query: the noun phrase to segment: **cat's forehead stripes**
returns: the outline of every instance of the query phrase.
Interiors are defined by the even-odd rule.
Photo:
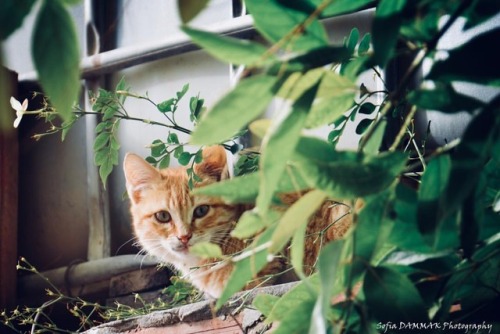
[[[187,181],[187,174],[185,169],[178,168],[180,169],[167,169],[161,171],[162,181],[159,185],[163,191],[168,194],[167,203],[169,207],[189,207],[193,204],[189,193],[189,189]]]

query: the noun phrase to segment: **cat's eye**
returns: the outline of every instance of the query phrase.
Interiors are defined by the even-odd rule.
[[[171,221],[171,215],[166,211],[160,211],[154,214],[155,218],[159,223],[167,223]]]
[[[201,205],[197,207],[194,210],[193,214],[194,218],[200,218],[205,216],[209,211],[210,207],[207,205]]]

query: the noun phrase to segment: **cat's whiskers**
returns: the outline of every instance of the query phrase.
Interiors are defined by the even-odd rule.
[[[127,155],[124,162],[124,167],[133,220],[133,226],[137,237],[128,241],[141,249],[136,256],[151,254],[160,261],[165,262],[206,293],[215,296],[223,290],[232,271],[230,270],[235,263],[253,256],[269,247],[270,242],[256,246],[253,238],[241,240],[232,237],[231,232],[234,228],[238,219],[245,210],[251,210],[249,206],[230,205],[215,198],[207,198],[190,192],[185,168],[169,168],[158,171],[137,155]],[[352,218],[343,216],[350,214],[349,206],[345,203],[327,200],[310,220],[305,239],[304,266],[308,268],[315,263],[320,249],[324,243],[341,238],[352,223]],[[207,184],[226,178],[227,163],[225,150],[220,145],[204,148],[202,162],[194,166],[197,175]],[[150,218],[160,212],[170,219],[175,216],[184,217],[186,212],[194,213],[200,204],[210,204],[216,214],[200,215],[193,225],[188,227],[189,222],[182,228],[176,224],[174,229],[160,227]],[[190,247],[203,242],[210,242],[220,246],[224,256],[223,260],[211,261],[198,257],[189,251]],[[285,253],[283,259],[275,257],[257,273],[257,284],[268,284],[268,275],[275,275],[286,267],[289,254]],[[284,210],[302,197],[306,192],[284,194]],[[173,233],[183,233],[183,237]],[[341,218],[345,220],[337,223]]]
[[[115,256],[118,255],[119,251],[125,246],[129,243],[133,242],[132,245],[132,246],[136,246],[136,244],[138,241],[137,237],[133,237],[129,239],[128,240],[121,244],[115,252]]]

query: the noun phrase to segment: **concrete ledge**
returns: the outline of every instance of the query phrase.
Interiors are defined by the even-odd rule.
[[[262,333],[268,326],[262,323],[260,312],[250,308],[246,308],[245,305],[250,305],[257,294],[268,294],[280,296],[289,291],[297,282],[283,284],[255,289],[238,293],[215,314],[213,310],[215,300],[207,300],[166,310],[153,312],[147,315],[109,322],[93,328],[84,333],[91,334],[137,333],[144,334],[157,334],[161,333],[178,334],[193,334],[198,333],[211,334],[219,333],[223,334],[244,333]]]

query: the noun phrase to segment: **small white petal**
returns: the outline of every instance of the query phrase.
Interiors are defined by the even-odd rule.
[[[15,120],[13,125],[15,129],[16,128],[19,126],[19,125],[22,118],[22,114],[21,116],[18,116]]]
[[[15,110],[22,110],[22,106],[20,102],[13,97],[11,97],[10,100],[11,107]]]
[[[22,104],[22,106],[21,106],[23,111],[26,111],[28,106],[28,99],[25,99]]]

